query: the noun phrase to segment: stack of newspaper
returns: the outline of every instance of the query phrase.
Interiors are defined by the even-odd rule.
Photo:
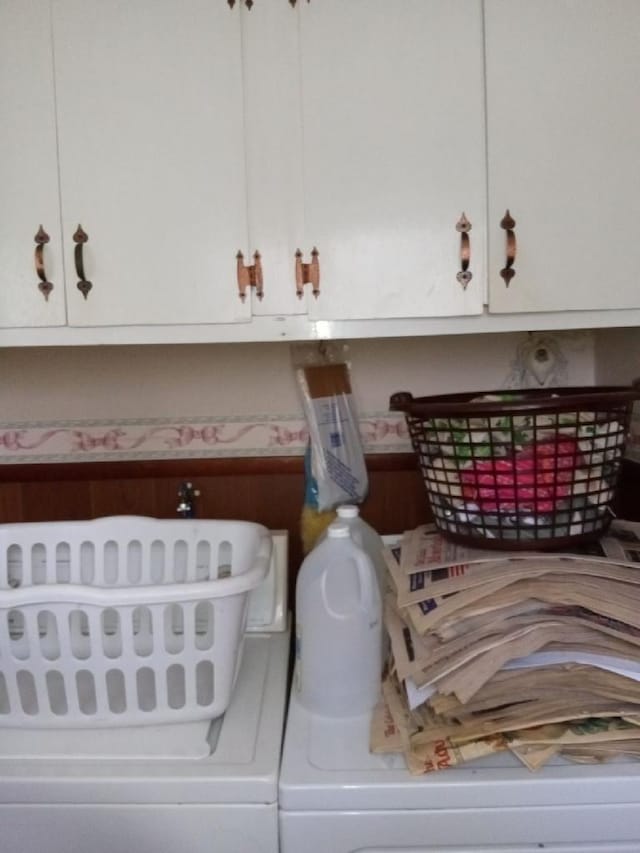
[[[417,774],[441,769],[508,748],[531,770],[540,768],[555,754],[590,763],[622,754],[640,757],[640,524],[615,519],[604,538],[567,552],[501,552],[473,549],[451,543],[429,526],[406,532],[398,546],[385,549],[389,572],[384,604],[386,625],[391,641],[390,665],[383,682],[383,700],[374,712],[371,730],[372,752],[403,752],[410,771]]]

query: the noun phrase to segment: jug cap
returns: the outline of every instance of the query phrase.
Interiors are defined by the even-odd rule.
[[[347,518],[351,519],[359,516],[359,507],[355,505],[351,504],[345,504],[337,507],[337,512],[338,518]]]

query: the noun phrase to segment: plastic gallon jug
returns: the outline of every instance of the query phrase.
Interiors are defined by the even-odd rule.
[[[360,715],[372,709],[380,696],[381,620],[381,598],[374,566],[365,551],[353,542],[347,525],[337,520],[328,527],[327,535],[305,559],[299,573],[296,586],[296,687],[299,701],[305,708],[320,715],[338,717]]]
[[[354,504],[346,504],[336,508],[337,519],[348,525],[352,540],[367,553],[373,563],[376,573],[381,597],[383,597],[389,584],[388,571],[383,553],[384,543],[378,532],[361,517],[359,507]],[[383,669],[390,652],[390,642],[387,632],[383,625],[381,649],[381,669]]]

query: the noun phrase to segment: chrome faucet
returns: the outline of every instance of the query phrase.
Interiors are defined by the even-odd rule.
[[[200,495],[200,491],[194,488],[192,482],[183,482],[178,489],[178,495],[179,503],[176,510],[179,515],[184,518],[193,518],[196,516],[195,507],[195,498]]]

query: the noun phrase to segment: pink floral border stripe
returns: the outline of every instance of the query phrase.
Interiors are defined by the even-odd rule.
[[[299,416],[257,416],[253,418],[246,417],[124,420],[0,423],[0,463],[5,464],[195,458],[302,455],[306,446],[308,435],[306,424]],[[360,418],[360,429],[365,451],[369,453],[397,453],[411,451],[411,446],[403,415],[390,413],[374,413]],[[640,463],[640,413],[634,415],[627,451],[627,457]]]
[[[44,463],[221,457],[303,455],[308,436],[306,422],[298,416],[250,417],[164,419],[106,421],[69,421],[49,423],[0,423],[0,463]],[[384,413],[364,416],[359,422],[365,451],[369,453],[410,452],[411,447],[403,415]]]

